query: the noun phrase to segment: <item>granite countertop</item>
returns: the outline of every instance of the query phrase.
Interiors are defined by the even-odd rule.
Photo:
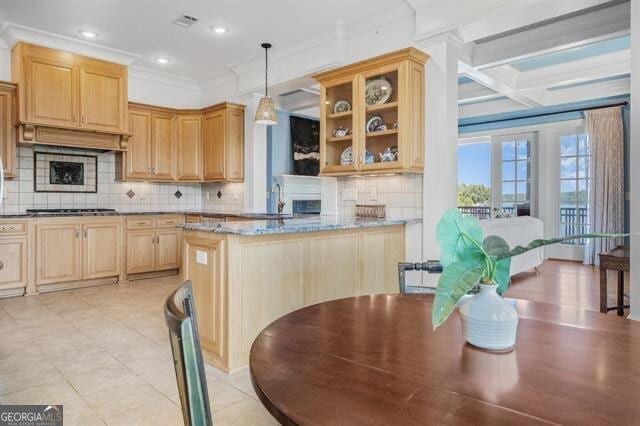
[[[357,218],[350,216],[315,216],[303,218],[294,218],[286,220],[259,220],[216,223],[187,223],[178,225],[186,230],[242,235],[260,235],[294,233],[361,228],[401,225],[411,223],[420,223],[422,219],[388,219]]]
[[[97,212],[72,212],[50,213],[32,213],[6,214],[0,215],[0,219],[23,218],[52,217],[96,216],[120,216],[143,215],[161,215],[165,214],[188,215],[197,215],[205,217],[218,218],[234,218],[262,220],[273,219],[290,219],[294,217],[293,215],[284,214],[256,213],[227,213],[216,211],[144,211],[138,212],[101,211]]]

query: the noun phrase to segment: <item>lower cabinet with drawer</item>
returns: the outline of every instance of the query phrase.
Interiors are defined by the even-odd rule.
[[[143,277],[159,273],[169,273],[179,269],[181,265],[182,239],[182,230],[175,226],[184,220],[184,216],[161,215],[163,216],[131,216],[127,218],[126,244],[127,248],[126,263],[127,261],[126,272],[129,279],[134,278],[138,274]]]

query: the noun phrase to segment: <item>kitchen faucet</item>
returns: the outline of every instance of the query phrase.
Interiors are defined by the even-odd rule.
[[[282,201],[282,189],[280,183],[276,181],[276,182],[273,183],[271,190],[272,194],[274,192],[274,188],[277,184],[278,189],[278,193],[277,212],[278,214],[282,214],[284,208],[286,204],[286,203]]]

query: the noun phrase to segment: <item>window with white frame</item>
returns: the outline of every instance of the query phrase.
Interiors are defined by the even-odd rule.
[[[503,214],[516,215],[531,215],[531,194],[532,144],[529,138],[524,135],[515,135],[498,141],[500,145],[500,186],[501,192],[497,201],[498,208],[501,209]]]
[[[560,209],[559,213],[560,235],[565,236],[589,232],[590,228],[588,209],[589,186],[590,180],[589,172],[590,156],[590,149],[587,134],[571,134],[562,136],[560,142]],[[566,244],[579,245],[586,244],[583,239],[566,242]]]

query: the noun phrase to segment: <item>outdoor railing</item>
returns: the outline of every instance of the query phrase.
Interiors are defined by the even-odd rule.
[[[587,207],[560,207],[560,236],[566,236],[588,232],[588,212]],[[462,214],[474,216],[478,219],[487,219],[492,217],[490,206],[458,206],[458,209]],[[502,214],[514,214],[514,207],[502,207]],[[570,244],[584,244],[583,240],[568,242]]]

